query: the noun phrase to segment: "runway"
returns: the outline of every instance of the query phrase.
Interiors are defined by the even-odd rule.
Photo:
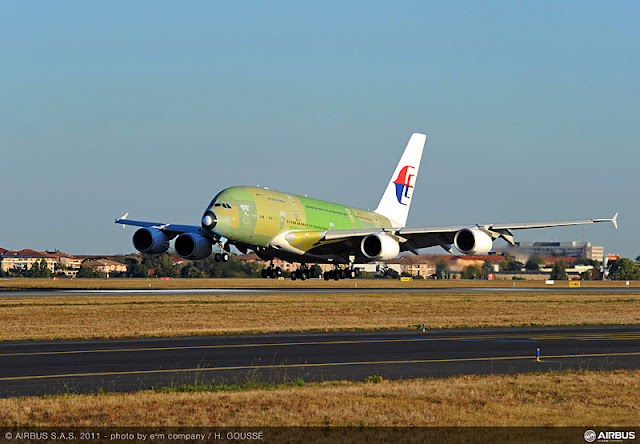
[[[0,298],[51,297],[66,297],[96,295],[103,296],[140,296],[163,295],[193,295],[244,294],[248,295],[265,294],[328,294],[351,293],[385,294],[392,293],[430,294],[437,293],[459,294],[478,293],[589,293],[597,294],[602,293],[622,294],[639,293],[640,288],[634,287],[593,287],[589,288],[553,287],[504,287],[500,288],[482,287],[431,287],[427,288],[403,287],[383,287],[365,288],[351,287],[329,288],[320,286],[316,288],[231,288],[197,289],[133,289],[65,290],[52,289],[18,290],[0,290]]]
[[[352,332],[332,333],[304,333],[103,340],[0,342],[0,396],[4,397],[104,390],[111,391],[132,391],[185,383],[240,383],[248,381],[280,382],[288,378],[301,378],[308,382],[340,379],[361,380],[371,375],[379,375],[386,379],[441,377],[460,374],[513,373],[573,369],[589,369],[640,368],[640,325],[618,326],[542,327],[522,328],[460,329],[421,331]],[[538,348],[541,354],[540,363],[535,359]]]

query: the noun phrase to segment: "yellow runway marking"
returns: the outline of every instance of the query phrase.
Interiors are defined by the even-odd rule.
[[[84,350],[2,353],[0,357],[23,356],[31,356],[96,353],[133,352],[205,349],[245,348],[298,346],[313,345],[329,345],[379,343],[446,341],[456,340],[461,341],[477,341],[498,339],[503,340],[512,340],[527,339],[536,341],[545,340],[610,340],[635,340],[640,339],[640,332],[623,332],[623,333],[563,335],[554,334],[544,335],[529,335],[523,334],[504,336],[482,336],[438,337],[390,339],[376,339],[329,341],[270,343],[230,344],[163,347],[129,348]]]
[[[415,364],[455,362],[486,361],[529,360],[535,360],[534,356],[506,356],[504,357],[489,357],[467,358],[411,360],[346,362],[293,364],[282,364],[247,366],[212,367],[206,368],[171,369],[147,370],[112,372],[79,373],[9,377],[0,378],[1,381],[33,380],[37,379],[60,378],[95,376],[115,376],[169,373],[196,372],[234,370],[252,370],[317,367],[327,367],[361,365]],[[564,358],[606,357],[621,356],[635,356],[640,355],[640,352],[629,352],[627,353],[611,353],[591,354],[569,355],[559,355],[543,356],[544,360]]]

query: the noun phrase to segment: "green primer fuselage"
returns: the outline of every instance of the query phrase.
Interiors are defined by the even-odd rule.
[[[284,232],[304,231],[304,239],[294,242],[296,249],[306,252],[310,250],[320,237],[320,233],[331,230],[344,230],[391,227],[389,219],[379,214],[365,210],[335,203],[261,188],[245,186],[239,186],[225,189],[216,196],[206,210],[214,212],[217,217],[217,223],[213,230],[216,234],[250,247],[254,246],[269,248],[274,238]]]

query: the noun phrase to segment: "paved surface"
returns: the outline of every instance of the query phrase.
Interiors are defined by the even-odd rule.
[[[60,297],[96,295],[107,296],[165,295],[247,294],[292,294],[327,294],[352,293],[426,293],[447,293],[452,294],[475,293],[520,293],[524,292],[547,293],[612,293],[619,294],[640,293],[640,288],[635,287],[607,287],[585,288],[557,287],[553,286],[545,287],[523,287],[488,288],[466,287],[440,288],[408,288],[404,287],[382,288],[354,288],[358,281],[350,281],[351,287],[337,288],[327,288],[320,285],[316,288],[232,288],[210,289],[183,289],[101,290],[0,290],[0,298],[5,297],[17,298],[28,297]]]
[[[589,369],[640,368],[640,326],[583,326],[577,327],[464,329],[420,331],[313,333],[101,340],[0,342],[0,397],[104,390],[129,391],[176,384],[200,382],[232,383],[260,380],[271,382],[300,377],[306,381],[340,379],[362,380],[370,375],[379,375],[385,378],[445,377],[451,375],[473,373],[510,373],[570,369]],[[535,361],[538,347],[541,352],[541,362]]]

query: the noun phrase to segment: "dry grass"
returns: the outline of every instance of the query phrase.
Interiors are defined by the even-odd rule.
[[[640,291],[625,294],[587,293],[503,293],[451,294],[443,293],[416,294],[408,293],[362,294],[358,293],[316,294],[200,295],[99,296],[0,298],[0,340],[138,337],[153,336],[172,336],[260,332],[374,329],[400,329],[415,328],[423,323],[431,328],[550,325],[617,324],[640,324]]]
[[[313,280],[301,281],[262,279],[175,279],[171,280],[147,279],[64,279],[57,280],[49,279],[35,279],[15,278],[17,279],[0,280],[0,290],[21,289],[25,290],[30,289],[146,289],[151,288],[155,289],[244,288],[349,288],[354,288],[355,284],[359,288],[441,288],[464,287],[489,288],[520,287],[550,287],[543,281],[513,281],[497,280],[491,281],[469,280],[416,280],[409,282],[401,282],[397,280],[347,280],[335,281]],[[600,288],[604,287],[617,288],[627,287],[625,281],[585,281],[581,282],[582,288]],[[558,281],[553,287],[560,288],[569,287],[568,281]],[[640,288],[640,281],[630,281],[630,287]]]
[[[236,426],[553,426],[637,426],[640,415],[640,370],[619,370],[608,372],[575,372],[545,375],[515,375],[461,376],[438,380],[385,381],[379,384],[346,382],[313,384],[301,388],[295,387],[270,390],[253,390],[241,392],[170,393],[141,392],[131,394],[77,395],[42,398],[0,399],[0,426],[92,426],[115,425],[175,426],[179,425]]]

